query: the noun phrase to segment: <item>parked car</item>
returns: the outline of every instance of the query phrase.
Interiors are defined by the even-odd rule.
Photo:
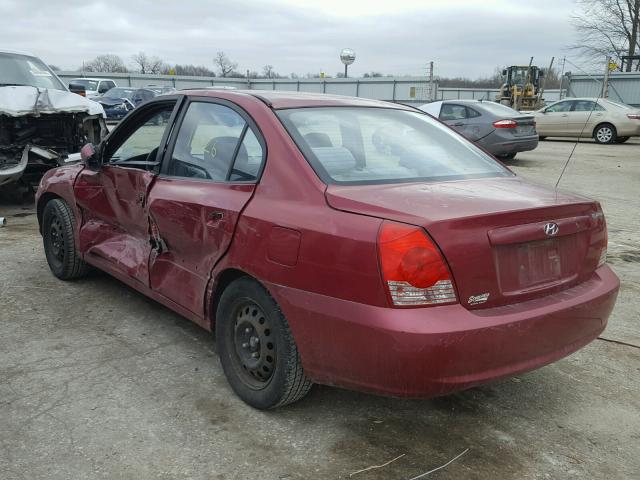
[[[85,97],[92,99],[103,95],[111,89],[117,86],[116,82],[110,79],[96,78],[86,78],[83,77],[79,78],[75,78],[69,81],[69,89],[72,85],[76,85],[84,87]]]
[[[29,188],[35,187],[45,171],[79,157],[80,148],[87,142],[98,142],[106,132],[103,109],[98,104],[69,92],[64,84],[44,62],[32,54],[0,49],[0,186],[19,182]]]
[[[624,143],[631,137],[640,135],[640,109],[601,98],[569,98],[551,104],[534,113],[539,134],[541,139],[552,136],[567,137],[592,137],[596,142],[601,144]]]
[[[106,114],[107,120],[114,120],[119,121],[140,104],[155,97],[157,94],[152,90],[145,88],[135,88],[117,87],[111,89],[102,96],[93,99],[102,105]]]
[[[298,400],[307,393],[313,382],[402,397],[441,395],[540,367],[572,353],[596,338],[606,326],[620,283],[606,263],[607,231],[599,202],[522,180],[482,150],[430,116],[407,106],[365,99],[304,93],[213,90],[160,96],[132,111],[100,145],[83,147],[84,165],[63,167],[46,175],[37,193],[37,213],[47,261],[54,275],[66,281],[83,276],[91,264],[215,333],[222,367],[234,391],[247,403],[258,408],[272,408]],[[372,140],[380,130],[402,132],[393,151],[380,151]],[[170,121],[162,128],[153,125],[154,118],[169,113]]]
[[[523,114],[507,106],[490,101],[470,100],[446,100],[425,104],[419,108],[442,121],[495,156],[502,159],[513,159],[518,152],[534,150],[538,144],[538,138],[534,116],[527,113]]]
[[[162,85],[156,85],[150,84],[152,85],[148,85],[144,88],[152,91],[157,95],[167,94],[176,92],[176,88],[172,86]]]

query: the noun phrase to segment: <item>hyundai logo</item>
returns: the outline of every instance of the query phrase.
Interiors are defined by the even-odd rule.
[[[544,231],[547,236],[554,236],[559,232],[559,228],[557,224],[555,223],[548,223],[544,225]]]

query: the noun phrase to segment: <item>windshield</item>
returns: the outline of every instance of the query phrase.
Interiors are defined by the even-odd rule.
[[[448,180],[512,175],[509,171],[477,147],[426,114],[396,109],[352,107],[307,108],[280,110],[277,114],[316,172],[325,183],[361,184]]]
[[[96,91],[98,87],[98,81],[94,80],[80,79],[74,79],[69,82],[71,84],[77,84],[82,86],[87,90],[92,91]]]
[[[106,92],[103,97],[117,99],[121,98],[130,99],[132,98],[135,91],[135,89],[118,87],[114,87]]]
[[[56,89],[66,91],[65,86],[42,61],[34,57],[18,54],[0,52],[0,86],[7,86],[14,85]]]

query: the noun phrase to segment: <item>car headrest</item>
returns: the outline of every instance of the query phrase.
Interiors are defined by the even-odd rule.
[[[345,147],[332,147],[320,147],[312,148],[313,152],[321,164],[325,169],[329,175],[340,175],[352,171],[356,168],[357,164],[356,160],[351,152]]]
[[[332,147],[333,145],[330,138],[326,133],[318,132],[311,132],[304,135],[303,137],[308,144],[311,148],[328,147]]]

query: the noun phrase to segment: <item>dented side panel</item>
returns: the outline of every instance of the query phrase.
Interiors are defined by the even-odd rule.
[[[83,214],[79,235],[78,249],[88,258],[97,257],[109,261],[115,268],[144,285],[148,285],[148,260],[151,249],[146,201],[147,195],[155,174],[143,170],[114,166],[105,166],[99,171],[84,170],[78,177],[74,187],[76,201]]]

